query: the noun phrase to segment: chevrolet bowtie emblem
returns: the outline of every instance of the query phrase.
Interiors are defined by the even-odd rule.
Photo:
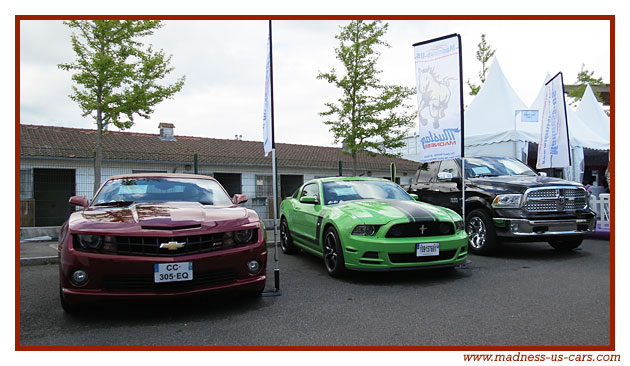
[[[419,229],[421,233],[421,235],[424,235],[424,231],[428,229],[423,225],[419,228]]]
[[[167,249],[171,251],[176,250],[180,248],[184,247],[185,243],[184,242],[180,243],[175,241],[171,241],[167,243],[161,243],[160,245],[160,249]]]

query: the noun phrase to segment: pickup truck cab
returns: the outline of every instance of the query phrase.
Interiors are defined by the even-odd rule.
[[[489,254],[496,250],[502,241],[547,241],[554,249],[567,251],[579,247],[585,234],[594,230],[596,214],[588,207],[588,192],[581,184],[538,174],[530,168],[516,159],[501,157],[466,157],[464,163],[465,177],[462,182],[462,164],[460,159],[421,163],[411,185],[402,186],[408,193],[418,195],[420,201],[449,208],[462,215],[462,183],[465,183],[465,224],[469,239],[469,250],[477,254]]]

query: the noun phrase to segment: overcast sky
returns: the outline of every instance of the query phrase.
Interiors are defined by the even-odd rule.
[[[181,92],[158,105],[149,120],[138,118],[130,131],[156,133],[159,122],[173,122],[176,134],[220,138],[233,138],[237,133],[247,140],[262,140],[262,122],[266,53],[267,21],[218,21],[214,20],[186,21],[167,21],[147,42],[173,56],[172,63],[175,68],[171,80],[185,74],[186,83]],[[610,29],[608,21],[418,21],[389,21],[389,30],[384,38],[392,47],[383,50],[379,66],[383,82],[415,86],[413,43],[453,33],[460,33],[462,37],[464,79],[476,82],[481,65],[474,57],[482,33],[487,34],[487,40],[494,49],[506,77],[526,105],[531,104],[540,88],[545,74],[563,71],[566,83],[574,82],[582,64],[610,82]],[[276,142],[329,146],[334,145],[332,136],[319,113],[324,110],[324,102],[335,100],[340,95],[334,86],[316,78],[318,71],[328,71],[334,66],[340,70],[334,52],[337,42],[334,37],[346,21],[300,21],[273,21],[275,110]],[[72,85],[70,72],[59,70],[56,64],[73,61],[74,57],[70,43],[70,30],[60,21],[20,21],[20,123],[94,128],[94,120],[82,117],[79,107],[68,98]],[[465,84],[465,105],[472,101]]]

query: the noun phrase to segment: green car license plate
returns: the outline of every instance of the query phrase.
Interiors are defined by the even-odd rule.
[[[418,257],[429,256],[438,256],[439,254],[439,243],[420,243],[416,244],[416,256]]]
[[[154,264],[154,282],[157,283],[165,282],[188,281],[193,279],[192,262],[178,262],[176,263],[166,263]]]

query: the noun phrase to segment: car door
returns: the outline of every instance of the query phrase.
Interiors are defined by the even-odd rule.
[[[434,202],[433,203],[440,206],[449,208],[457,212],[461,212],[461,173],[459,163],[455,160],[442,160],[440,164],[436,177],[436,179],[432,184],[431,190]]]
[[[322,209],[319,185],[319,183],[315,182],[304,185],[294,206],[293,220],[294,226],[293,230],[297,239],[304,244],[317,249],[319,246],[316,240],[317,236],[317,223],[319,215]],[[315,203],[304,203],[299,200],[304,197],[315,197]]]
[[[433,194],[433,183],[436,178],[437,170],[439,166],[439,162],[429,162],[427,163],[421,163],[416,173],[415,182],[411,187],[410,192],[418,195],[421,202],[434,203],[435,198]]]

